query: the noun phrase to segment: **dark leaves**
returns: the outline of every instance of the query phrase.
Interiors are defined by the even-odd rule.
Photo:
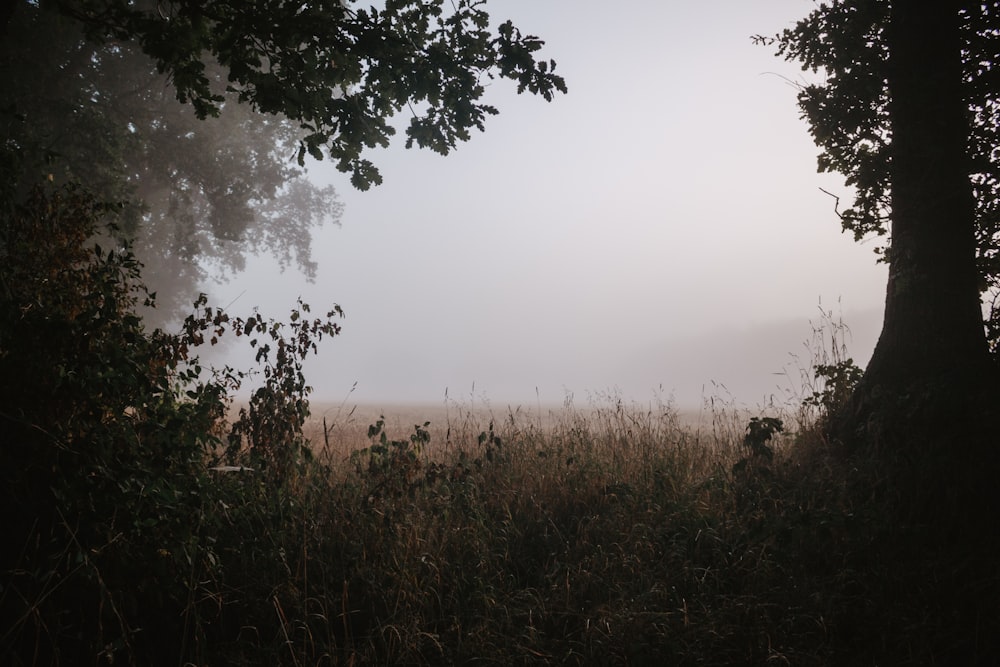
[[[756,37],[754,42],[766,45],[777,44],[777,54],[802,65],[803,70],[822,75],[822,81],[801,87],[797,101],[820,152],[818,170],[843,174],[846,184],[854,190],[854,204],[840,212],[842,224],[858,238],[887,235],[890,191],[888,146],[892,140],[889,123],[886,66],[889,56],[883,35],[888,15],[888,0],[846,0],[822,5],[793,27],[772,38]],[[961,12],[964,43],[965,97],[969,107],[968,169],[976,200],[977,251],[982,290],[991,306],[987,324],[994,350],[1000,341],[1000,153],[1000,54],[1000,14],[993,3],[969,3]]]
[[[219,0],[180,0],[169,4],[169,14],[163,15],[162,7],[111,0],[94,9],[93,4],[59,3],[59,10],[82,22],[94,40],[133,39],[172,80],[178,99],[191,103],[200,118],[218,114],[223,98],[205,71],[205,63],[216,61],[227,70],[228,88],[260,113],[285,115],[309,132],[298,150],[300,163],[307,153],[318,160],[326,151],[341,170],[352,172],[352,183],[361,190],[382,181],[376,168],[359,157],[364,148],[387,145],[392,132],[386,121],[404,108],[418,109],[408,131],[407,146],[415,144],[444,154],[469,137],[471,128],[483,130],[485,117],[497,110],[479,102],[485,91],[479,80],[496,75],[516,81],[519,93],[526,91],[550,100],[567,89],[563,78],[555,73],[555,62],[535,59],[544,42],[536,36],[523,34],[508,21],[492,36],[488,33],[489,17],[482,0],[437,1],[401,0],[386,2],[384,9],[354,9],[335,3],[288,3],[278,0],[236,4]]]

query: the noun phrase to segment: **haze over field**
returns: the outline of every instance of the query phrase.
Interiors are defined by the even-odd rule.
[[[803,346],[822,308],[841,312],[854,334],[849,351],[863,366],[878,336],[886,274],[873,255],[874,243],[858,244],[841,231],[829,191],[847,198],[839,177],[816,174],[816,150],[796,109],[794,81],[803,81],[796,65],[777,60],[769,48],[752,45],[750,35],[777,33],[814,8],[805,0],[687,2],[635,1],[616,9],[592,0],[506,0],[493,4],[494,19],[512,21],[546,40],[545,56],[555,59],[571,90],[551,103],[517,94],[505,81],[492,83],[493,102],[502,110],[481,133],[446,158],[400,145],[372,154],[386,181],[370,192],[358,192],[326,162],[310,166],[315,180],[336,185],[346,207],[341,227],[326,228],[313,239],[320,272],[314,285],[292,270],[280,275],[272,259],[259,258],[226,285],[208,287],[214,302],[242,314],[257,306],[268,315],[283,318],[299,294],[318,311],[335,302],[347,312],[342,336],[326,345],[306,369],[317,399],[336,401],[348,395],[356,402],[431,402],[474,395],[498,403],[559,403],[569,392],[580,398],[610,390],[635,401],[673,395],[680,406],[695,406],[721,382],[738,401],[755,405],[787,384],[777,373],[796,366],[789,353],[808,356]]]

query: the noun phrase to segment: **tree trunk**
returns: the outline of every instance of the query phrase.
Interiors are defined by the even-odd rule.
[[[917,431],[927,435],[926,427],[970,416],[954,413],[962,405],[980,415],[984,407],[980,400],[995,375],[985,338],[976,267],[975,208],[966,151],[969,130],[967,105],[963,97],[959,3],[951,0],[893,2],[886,37],[890,55],[888,77],[891,132],[891,244],[883,331],[855,397],[848,425],[855,438],[911,439]]]
[[[7,29],[13,15],[16,6],[19,0],[0,0],[0,37],[4,37],[7,33]]]

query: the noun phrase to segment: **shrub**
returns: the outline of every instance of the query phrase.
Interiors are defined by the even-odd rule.
[[[22,205],[11,208],[0,225],[0,429],[0,490],[7,548],[2,555],[0,662],[7,664],[89,664],[101,660],[152,664],[166,655],[182,657],[194,649],[177,638],[198,639],[197,598],[212,594],[204,586],[221,578],[221,559],[211,527],[222,497],[208,470],[224,451],[267,469],[272,481],[286,477],[303,450],[300,426],[308,410],[301,360],[323,336],[340,332],[331,320],[304,321],[305,303],[292,313],[291,337],[286,339],[282,325],[255,315],[241,321],[209,307],[187,319],[180,335],[146,331],[135,308],[153,303],[140,281],[140,266],[126,245],[115,240],[115,207],[100,203],[79,188],[36,189]],[[259,348],[266,381],[231,430],[226,426],[230,397],[247,375],[228,368],[207,375],[194,352],[207,338],[213,343],[228,330],[269,341]]]

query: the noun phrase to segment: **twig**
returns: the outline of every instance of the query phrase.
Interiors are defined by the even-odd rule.
[[[830,197],[834,198],[835,202],[834,209],[835,213],[841,220],[845,219],[844,215],[839,211],[839,207],[840,197],[832,193],[821,187],[819,187],[819,190]]]

